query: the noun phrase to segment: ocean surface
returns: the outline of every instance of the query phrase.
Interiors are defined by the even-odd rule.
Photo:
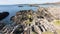
[[[32,6],[32,7],[28,5],[0,5],[0,12],[9,12],[9,16],[2,20],[3,21],[8,24],[8,23],[12,23],[10,22],[10,18],[16,14],[16,12],[20,11],[21,10],[28,10],[33,9],[31,10],[37,11],[38,7],[36,6],[44,7],[55,6],[60,6],[60,5],[42,5]],[[20,7],[19,8],[19,6],[20,6]]]

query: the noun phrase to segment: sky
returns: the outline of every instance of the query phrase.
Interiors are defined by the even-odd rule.
[[[0,0],[0,5],[8,5],[19,4],[38,4],[49,3],[55,2],[59,2],[60,0]]]

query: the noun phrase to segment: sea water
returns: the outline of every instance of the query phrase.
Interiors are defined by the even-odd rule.
[[[32,6],[32,7],[28,5],[0,5],[0,12],[9,12],[9,17],[8,15],[5,19],[1,20],[7,23],[10,23],[10,18],[16,14],[16,12],[20,11],[21,10],[30,10],[37,11],[38,7]],[[53,6],[55,5],[40,5],[38,6],[43,7]],[[19,7],[20,6],[22,7]]]

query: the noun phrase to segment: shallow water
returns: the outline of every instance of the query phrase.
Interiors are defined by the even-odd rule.
[[[2,20],[5,21],[3,22],[10,23],[10,17],[14,16],[16,13],[17,12],[21,10],[28,10],[33,9],[31,10],[37,11],[37,8],[39,7],[33,7],[35,6],[31,7],[28,5],[20,5],[20,6],[24,6],[22,7],[18,7],[19,5],[4,5],[0,5],[0,12],[5,12],[3,11],[9,12],[9,16]],[[44,7],[55,6],[60,6],[58,5],[39,5],[40,7]]]

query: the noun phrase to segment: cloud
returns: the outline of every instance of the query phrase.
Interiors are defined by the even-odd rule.
[[[48,2],[50,3],[53,2],[59,2],[60,0],[0,0],[0,5],[8,5],[19,4],[40,4]]]

